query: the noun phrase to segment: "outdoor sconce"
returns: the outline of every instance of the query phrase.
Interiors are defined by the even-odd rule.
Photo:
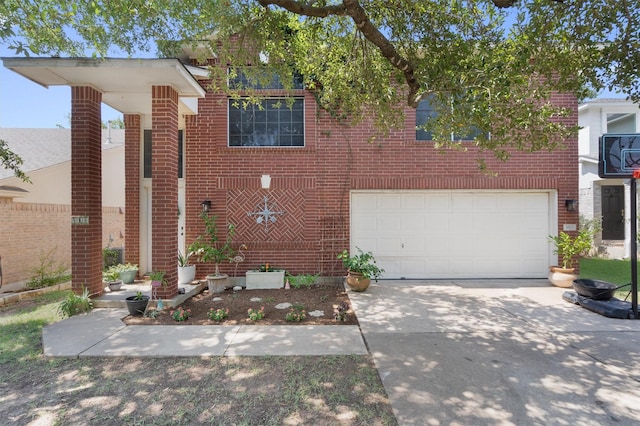
[[[266,175],[262,175],[260,179],[261,181],[261,185],[262,189],[269,189],[270,187],[271,181],[271,177],[272,176],[264,174]]]
[[[211,209],[211,202],[210,200],[206,200],[201,203],[202,211],[202,213],[209,213],[209,212]]]
[[[573,212],[577,211],[578,205],[578,201],[573,199],[569,199],[565,200],[565,206],[567,211],[569,212]]]

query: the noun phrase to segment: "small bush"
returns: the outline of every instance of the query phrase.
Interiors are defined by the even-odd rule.
[[[171,312],[171,315],[174,320],[180,322],[187,320],[191,315],[191,310],[189,309],[185,309],[179,306],[176,310]]]
[[[70,281],[71,276],[68,272],[68,266],[62,263],[57,262],[55,255],[57,248],[56,246],[47,252],[41,250],[39,254],[39,265],[31,270],[34,275],[29,279],[25,285],[29,289],[36,289],[51,286]]]
[[[310,274],[301,274],[296,276],[288,275],[287,277],[291,286],[298,289],[301,288],[311,288],[311,287],[319,277],[319,274],[312,275]]]
[[[294,305],[286,315],[284,319],[288,322],[300,322],[306,319],[306,312],[303,305]]]
[[[343,301],[336,308],[334,313],[334,317],[336,321],[343,322],[347,321],[348,317],[348,311],[350,307],[348,303],[344,301]]]
[[[73,316],[80,313],[86,312],[92,309],[93,305],[91,300],[89,296],[88,289],[84,286],[82,295],[77,295],[74,293],[70,294],[67,298],[62,301],[59,307],[59,312],[63,318]]]
[[[207,317],[211,320],[219,322],[222,321],[227,318],[229,311],[227,308],[221,309],[223,308],[217,309],[211,308],[207,313]]]
[[[253,321],[257,321],[263,319],[265,316],[264,307],[259,308],[261,309],[256,309],[252,308],[248,309],[248,318]]]

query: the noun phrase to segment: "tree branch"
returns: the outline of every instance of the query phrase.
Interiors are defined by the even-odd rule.
[[[318,7],[312,6],[313,2],[308,3],[292,0],[257,0],[260,5],[266,8],[270,5],[275,5],[285,9],[295,14],[304,16],[319,17],[323,18],[331,15],[342,16],[346,15],[345,5],[337,5]]]
[[[382,54],[391,64],[395,68],[403,72],[407,84],[409,89],[408,98],[408,105],[415,108],[421,99],[418,94],[420,90],[420,85],[415,77],[415,66],[405,58],[398,53],[394,45],[371,22],[364,9],[360,4],[358,0],[343,0],[343,4],[339,5],[320,7],[315,7],[310,4],[292,0],[257,0],[264,7],[271,5],[277,5],[293,13],[301,15],[317,17],[325,17],[330,15],[345,16],[347,15],[351,17],[357,28],[365,37],[368,40],[378,48]]]

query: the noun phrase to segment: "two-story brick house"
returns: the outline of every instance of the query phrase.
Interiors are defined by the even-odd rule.
[[[406,110],[406,126],[369,144],[373,129],[367,122],[354,126],[340,124],[318,107],[311,92],[297,88],[292,104],[282,101],[283,92],[275,86],[266,90],[262,108],[239,106],[225,95],[208,89],[208,71],[175,59],[142,60],[4,59],[5,66],[43,85],[64,84],[72,89],[72,147],[75,165],[73,215],[90,216],[98,214],[94,192],[99,189],[99,179],[90,170],[99,158],[96,131],[100,121],[101,101],[124,113],[126,166],[126,260],[141,265],[141,270],[165,270],[170,284],[160,296],[167,297],[177,293],[176,254],[204,231],[200,215],[203,202],[210,202],[210,214],[216,214],[221,231],[230,223],[236,226],[235,242],[250,247],[238,273],[266,262],[296,273],[320,273],[326,276],[341,276],[344,272],[336,256],[343,249],[372,251],[388,278],[543,278],[556,260],[547,236],[576,226],[579,213],[566,209],[566,201],[578,199],[577,138],[565,142],[566,149],[533,153],[513,152],[508,162],[487,161],[495,176],[484,174],[475,161],[482,155],[471,141],[466,152],[436,150],[426,133],[415,128],[425,116],[423,108]],[[92,220],[90,225],[72,226],[74,286],[99,280],[100,247],[91,240],[99,230]],[[577,124],[577,102],[574,96],[557,94],[552,100],[576,112],[565,120],[570,124]],[[199,278],[212,271],[212,265],[198,265]],[[261,187],[261,176],[269,175],[272,181],[268,190]],[[223,265],[223,272],[233,272],[233,264]],[[100,292],[100,285],[91,286],[94,292]]]

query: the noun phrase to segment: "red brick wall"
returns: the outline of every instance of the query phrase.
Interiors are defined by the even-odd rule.
[[[130,263],[137,264],[140,257],[140,198],[142,169],[141,164],[141,119],[140,115],[134,114],[124,114],[125,130],[125,210],[127,218],[125,228],[125,232],[127,243],[127,248],[125,252],[125,261]]]
[[[102,228],[101,143],[101,93],[90,87],[71,87],[71,169],[72,215],[89,217],[89,225],[72,225],[71,230],[72,258],[72,287],[74,292],[81,293],[84,287],[89,288],[89,293],[98,295],[102,293]]]
[[[26,281],[34,276],[33,270],[40,265],[40,255],[54,250],[55,265],[64,264],[71,270],[71,205],[15,203],[10,199],[0,197],[0,233],[2,240],[0,251],[4,284]],[[124,227],[125,219],[119,208],[105,207],[103,211],[103,234],[99,241],[106,247],[110,233],[114,238],[111,247],[121,247],[124,243],[124,239],[120,238],[120,233]]]
[[[152,130],[153,134],[152,153],[152,265],[154,271],[164,271],[168,286],[158,289],[158,298],[170,298],[178,292],[177,273],[177,258],[178,248],[177,239],[178,219],[176,213],[178,202],[178,104],[178,94],[171,86],[152,86]]]
[[[548,189],[557,191],[559,210],[559,231],[564,223],[578,223],[577,213],[565,212],[564,199],[578,199],[577,136],[566,143],[566,149],[532,153],[514,152],[506,164],[488,157],[487,164],[498,177],[490,177],[480,171],[476,161],[482,154],[471,145],[468,152],[447,151],[444,155],[435,150],[431,142],[415,141],[415,110],[407,109],[407,127],[371,144],[367,139],[375,133],[370,125],[364,124],[354,127],[341,126],[317,108],[312,96],[305,92],[305,148],[227,148],[227,104],[225,95],[207,93],[207,97],[199,101],[199,115],[188,118],[186,126],[186,241],[191,243],[204,229],[198,216],[200,202],[205,199],[212,200],[212,211],[218,218],[221,231],[231,222],[237,226],[236,245],[246,243],[249,247],[245,262],[238,267],[238,275],[242,276],[246,270],[266,262],[285,268],[293,274],[320,272],[325,275],[342,274],[342,267],[335,259],[338,252],[349,247],[349,190],[381,189]],[[261,189],[259,178],[263,173],[273,176],[269,196],[285,214],[266,232],[246,214],[255,210],[267,192]],[[573,96],[556,95],[553,102],[572,109],[574,113],[564,120],[570,124],[577,124],[577,101]],[[198,265],[198,275],[212,271],[212,265]],[[226,265],[225,272],[233,272],[233,265]]]

